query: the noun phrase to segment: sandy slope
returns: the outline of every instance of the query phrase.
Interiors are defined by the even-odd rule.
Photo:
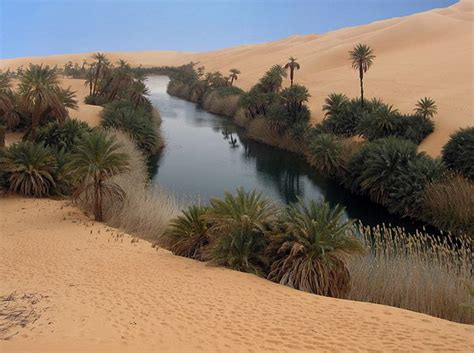
[[[243,88],[249,88],[272,64],[284,62],[291,55],[297,57],[302,67],[296,75],[296,81],[307,86],[312,94],[310,104],[315,121],[322,119],[321,106],[325,97],[332,92],[342,92],[351,96],[358,95],[358,76],[350,67],[347,53],[356,43],[363,42],[372,46],[377,56],[374,66],[365,78],[366,96],[377,96],[396,106],[403,112],[411,112],[417,99],[426,96],[434,98],[438,104],[439,114],[436,118],[436,131],[422,143],[421,148],[437,156],[451,133],[462,127],[474,125],[473,86],[474,0],[464,0],[448,8],[432,10],[410,16],[375,22],[367,25],[343,29],[319,35],[294,36],[275,42],[243,46],[206,53],[195,53],[160,51],[107,53],[113,61],[123,58],[136,65],[177,65],[197,60],[209,70],[218,70],[225,72],[234,66],[243,72],[236,83]],[[0,67],[15,67],[33,62],[62,65],[69,59],[79,63],[91,53],[0,60]]]
[[[458,324],[403,310],[377,305],[320,297],[281,286],[248,274],[207,266],[202,263],[174,256],[164,250],[156,251],[146,242],[134,243],[129,236],[90,220],[65,202],[50,200],[7,198],[0,200],[0,265],[2,269],[0,299],[0,339],[13,335],[8,341],[0,340],[0,352],[11,352],[21,350],[50,352],[70,350],[109,351],[237,352],[334,351],[453,350],[474,351],[474,327]],[[26,327],[19,327],[14,320],[5,320],[4,314],[16,311]],[[14,325],[4,332],[6,323]],[[7,294],[16,293],[6,301]]]

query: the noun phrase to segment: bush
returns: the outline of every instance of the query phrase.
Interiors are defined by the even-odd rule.
[[[325,117],[321,124],[321,128],[325,131],[341,136],[350,137],[356,135],[358,131],[357,128],[361,120],[368,114],[367,110],[367,106],[362,106],[359,100],[354,99],[344,103],[330,114]]]
[[[389,199],[389,192],[399,176],[405,170],[408,163],[416,158],[417,154],[417,146],[409,141],[390,137],[365,144],[353,157],[348,164],[348,172],[346,178],[345,183],[354,192],[369,195],[373,201],[386,205]]]
[[[119,129],[129,134],[132,139],[143,152],[148,155],[156,153],[159,148],[159,140],[152,119],[152,115],[148,112],[142,109],[134,109],[130,102],[124,101],[118,101],[107,104],[102,114],[101,126],[105,128],[110,128]]]
[[[451,136],[447,144],[443,147],[442,156],[443,161],[447,167],[460,173],[471,180],[474,180],[474,127],[467,128],[461,129]]]
[[[288,207],[283,218],[283,231],[272,238],[268,251],[272,261],[271,270],[267,278],[275,282],[301,290],[321,295],[336,297],[344,297],[350,289],[350,275],[345,262],[344,255],[364,252],[361,244],[352,234],[351,230],[352,222],[344,220],[344,209],[338,205],[333,209],[326,203],[317,203],[312,201],[307,205],[301,202],[297,205]]]
[[[58,167],[55,157],[51,149],[40,144],[36,144],[29,142],[20,142],[12,145],[7,149],[0,162],[6,178],[9,190],[25,196],[30,196],[41,197],[50,195],[55,185],[54,175]]]
[[[324,175],[331,176],[340,175],[342,171],[345,167],[344,163],[343,150],[344,146],[334,135],[322,133],[316,136],[309,141],[306,154],[308,162],[317,170]]]
[[[161,240],[163,245],[175,255],[187,257],[198,260],[203,261],[205,260],[205,249],[209,242],[209,232],[210,224],[206,219],[207,207],[192,205],[182,212],[178,217],[171,221]]]
[[[50,122],[39,129],[36,137],[35,142],[42,143],[46,146],[59,150],[63,150],[69,152],[73,149],[78,139],[79,139],[87,133],[91,131],[91,128],[84,122],[74,119],[69,119],[62,123],[55,121]]]
[[[84,98],[84,102],[85,104],[101,106],[106,105],[104,104],[108,103],[108,99],[106,97],[102,96],[95,96],[89,95]]]
[[[204,96],[202,104],[202,107],[206,110],[215,114],[221,115],[229,117],[233,117],[237,111],[239,107],[239,96],[234,94],[234,95],[229,94],[221,95],[222,94],[217,90],[212,91]]]
[[[434,131],[434,125],[433,121],[429,118],[424,116],[418,115],[401,115],[397,117],[397,128],[395,136],[405,139],[410,140],[417,144],[419,144],[430,134]]]
[[[459,175],[454,175],[432,183],[428,185],[424,191],[421,199],[422,205],[421,217],[426,221],[441,229],[457,234],[467,234],[474,238],[474,183]]]
[[[210,208],[206,218],[212,224],[211,231],[212,237],[208,257],[213,262],[239,271],[265,275],[268,263],[264,253],[267,243],[267,234],[270,222],[274,220],[277,215],[277,208],[270,202],[263,198],[260,193],[252,192],[246,192],[240,187],[234,196],[226,191],[223,199],[214,198],[210,200]]]

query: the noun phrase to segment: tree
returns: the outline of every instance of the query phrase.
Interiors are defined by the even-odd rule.
[[[445,165],[449,168],[459,173],[472,180],[474,180],[474,126],[460,129],[450,136],[448,143],[442,148],[442,158]]]
[[[290,116],[294,117],[302,110],[303,104],[309,100],[310,96],[308,89],[304,86],[296,84],[286,88],[281,92],[281,97],[284,104]]]
[[[95,54],[91,57],[97,62],[94,63],[95,71],[93,79],[92,95],[94,96],[98,94],[98,84],[99,78],[103,70],[104,66],[108,65],[109,63],[107,57],[103,54],[99,52]]]
[[[229,71],[230,73],[229,77],[230,81],[230,86],[232,86],[234,81],[235,79],[235,82],[238,78],[238,76],[241,72],[237,69],[232,69]]]
[[[278,93],[282,87],[283,79],[287,77],[287,73],[285,68],[280,65],[273,65],[265,74],[260,80],[260,86],[265,93]]]
[[[418,100],[416,104],[416,108],[414,109],[415,113],[420,115],[424,117],[425,118],[433,118],[437,113],[437,107],[434,100],[430,98],[426,97],[423,98],[419,100]]]
[[[0,74],[0,125],[5,125],[9,129],[13,129],[18,125],[20,121],[18,113],[15,108],[15,104],[16,98],[14,93],[11,88],[11,81],[7,74]]]
[[[290,73],[290,85],[293,86],[294,75],[294,71],[300,69],[300,67],[299,63],[296,62],[297,59],[293,57],[290,57],[288,63],[287,62],[284,68],[287,69],[289,69]]]
[[[342,112],[350,101],[348,97],[346,95],[339,93],[332,93],[326,98],[325,99],[325,103],[322,108],[322,109],[325,113],[325,117],[330,117]]]
[[[79,140],[75,151],[71,154],[70,159],[65,168],[68,174],[77,180],[78,186],[73,195],[75,200],[83,198],[87,202],[92,202],[93,213],[96,221],[103,221],[103,199],[108,198],[114,201],[123,201],[125,195],[120,186],[110,180],[114,176],[129,170],[129,157],[127,154],[120,152],[121,145],[117,143],[114,137],[109,137],[102,131],[96,130],[91,133],[86,135]]]
[[[349,291],[351,277],[345,261],[345,256],[351,254],[362,254],[364,250],[363,246],[351,232],[352,221],[345,221],[344,208],[338,205],[332,209],[326,201],[318,203],[312,200],[307,204],[300,202],[287,208],[283,218],[283,232],[279,229],[276,235],[272,239],[269,249],[270,257],[272,261],[271,270],[267,277],[270,280],[293,288],[320,295],[336,297],[344,297]]]
[[[350,57],[351,62],[352,60],[352,67],[359,72],[360,85],[361,95],[361,105],[364,105],[364,98],[363,79],[364,75],[372,65],[375,58],[373,51],[370,47],[364,44],[359,44],[351,51],[349,51]]]
[[[73,99],[74,93],[69,90],[63,90],[59,85],[59,81],[57,73],[55,69],[48,66],[38,65],[30,65],[28,69],[21,75],[18,91],[21,101],[22,106],[24,107],[25,111],[31,114],[31,124],[24,137],[31,135],[34,140],[37,130],[44,117],[49,116],[59,121],[64,121],[68,115],[66,107],[76,107]]]

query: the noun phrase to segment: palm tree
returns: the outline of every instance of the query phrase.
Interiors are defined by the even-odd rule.
[[[343,111],[343,110],[347,105],[350,101],[348,97],[346,95],[339,93],[332,93],[326,98],[325,99],[325,103],[322,108],[323,111],[325,111],[325,117],[328,117],[336,115],[341,112]]]
[[[26,196],[42,197],[50,194],[51,190],[55,185],[54,175],[57,168],[57,162],[53,154],[51,149],[40,144],[23,141],[12,145],[6,151],[4,156],[0,162],[0,168],[6,172],[10,191]]]
[[[210,200],[210,208],[205,218],[212,224],[211,231],[212,235],[209,256],[211,261],[243,272],[264,273],[267,263],[263,253],[267,242],[266,235],[268,225],[277,215],[278,209],[270,202],[263,198],[262,194],[255,192],[245,192],[242,188],[238,188],[236,195],[226,192],[223,199],[214,198]]]
[[[434,115],[437,114],[437,107],[434,100],[430,98],[426,97],[425,97],[417,101],[415,110],[414,111],[425,118],[433,118]]]
[[[290,83],[291,87],[293,85],[294,73],[295,70],[299,70],[300,68],[299,62],[298,64],[296,61],[297,59],[293,57],[290,57],[289,60],[288,64],[287,62],[284,68],[290,70]]]
[[[108,198],[114,201],[123,201],[125,196],[123,191],[120,186],[110,180],[114,176],[129,170],[129,157],[127,154],[120,152],[121,145],[117,143],[114,137],[109,137],[102,131],[96,130],[91,133],[86,135],[79,140],[75,151],[70,155],[70,160],[65,167],[67,173],[78,181],[79,185],[73,194],[73,198],[77,200],[83,198],[87,203],[92,202],[93,213],[96,221],[103,221],[103,199]]]
[[[237,69],[232,69],[228,72],[230,72],[229,76],[230,82],[230,86],[232,86],[234,81],[238,79],[238,76],[241,72]]]
[[[0,125],[5,125],[9,129],[13,129],[19,124],[20,120],[19,115],[15,108],[16,97],[11,87],[11,79],[5,74],[0,74]]]
[[[129,90],[130,100],[132,103],[135,109],[139,107],[140,106],[144,106],[149,102],[146,96],[147,96],[151,93],[147,87],[143,82],[139,81],[135,81],[130,85]]]
[[[187,209],[183,211],[182,215],[171,221],[169,226],[165,231],[162,238],[163,244],[175,255],[187,257],[198,260],[203,261],[205,260],[205,248],[209,243],[210,233],[209,235],[210,224],[205,218],[208,208],[203,206],[192,205]]]
[[[344,257],[350,254],[362,254],[364,250],[363,246],[352,234],[352,221],[345,221],[344,208],[338,205],[332,209],[326,201],[318,203],[312,200],[307,205],[301,201],[295,205],[288,207],[283,219],[283,235],[279,229],[277,236],[273,237],[269,249],[272,260],[271,270],[267,278],[275,282],[308,292],[333,297],[343,297],[349,292],[351,276],[345,262]]]
[[[372,65],[375,58],[373,51],[370,47],[364,44],[358,43],[360,44],[356,45],[352,51],[349,51],[350,57],[351,62],[352,60],[352,68],[359,71],[360,86],[361,94],[361,105],[364,105],[364,98],[363,79],[364,75],[367,71]]]
[[[108,60],[106,56],[99,52],[92,56],[93,59],[96,60],[95,66],[95,70],[93,82],[92,95],[94,96],[98,94],[98,81],[100,76],[102,72],[103,67],[108,64]]]
[[[273,65],[265,74],[260,80],[260,85],[265,93],[276,93],[280,91],[283,82],[283,78],[287,78],[287,73],[285,68],[280,65]]]
[[[281,92],[281,97],[284,104],[288,112],[292,117],[296,117],[298,112],[300,112],[303,106],[303,104],[309,100],[310,96],[308,89],[304,86],[297,84],[286,88]]]
[[[330,134],[322,133],[310,140],[307,150],[308,162],[321,173],[324,175],[329,176],[335,175],[339,173],[344,169],[343,146],[341,142],[337,140],[336,136]]]
[[[18,92],[23,106],[27,112],[31,113],[31,125],[24,136],[26,137],[31,133],[34,140],[38,126],[47,113],[52,113],[57,120],[62,121],[68,116],[58,91],[60,91],[59,82],[56,70],[48,66],[38,65],[30,65],[28,69],[24,72],[20,78],[20,82]]]

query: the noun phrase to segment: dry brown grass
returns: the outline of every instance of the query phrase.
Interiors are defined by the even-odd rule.
[[[203,108],[208,111],[215,114],[221,115],[232,118],[236,113],[239,107],[239,102],[240,96],[236,95],[228,95],[222,96],[216,91],[212,91],[204,97],[203,102]]]
[[[474,183],[459,175],[454,175],[435,183],[428,185],[425,190],[423,196],[423,217],[429,222],[442,229],[446,229],[452,232],[466,232],[474,239]]]
[[[143,155],[123,132],[111,130],[108,134],[113,134],[122,146],[122,151],[130,156],[130,161],[131,167],[129,172],[117,176],[112,180],[116,183],[125,191],[126,197],[124,203],[112,202],[106,202],[104,205],[104,211],[106,223],[121,230],[147,240],[156,241],[161,235],[171,219],[175,217],[180,213],[182,206],[173,196],[163,190],[157,185],[151,185],[148,180],[147,169],[145,159]]]
[[[352,287],[347,299],[393,306],[423,313],[453,321],[474,324],[473,310],[467,307],[473,303],[468,287],[473,285],[472,270],[472,242],[470,238],[454,239],[447,235],[435,238],[423,232],[419,232],[414,235],[407,234],[402,228],[373,227],[361,227],[362,239],[368,251],[367,255],[348,258],[348,264],[352,279]],[[458,245],[452,245],[455,240]]]

